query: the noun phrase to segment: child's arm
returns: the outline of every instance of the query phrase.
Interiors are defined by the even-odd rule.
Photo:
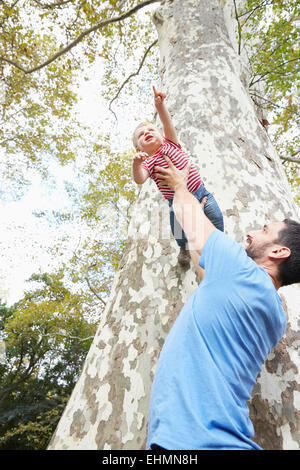
[[[171,116],[167,107],[164,101],[166,94],[161,92],[158,92],[154,86],[153,87],[155,106],[159,115],[161,122],[163,126],[164,132],[165,137],[170,140],[176,144],[178,144],[178,141],[175,128],[173,124]]]
[[[147,154],[142,152],[138,152],[138,153],[134,155],[132,165],[132,176],[134,180],[137,184],[142,184],[148,179],[149,175],[146,169],[142,167],[141,163],[145,160],[148,155]]]

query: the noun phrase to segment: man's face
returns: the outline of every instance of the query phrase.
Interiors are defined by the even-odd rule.
[[[156,126],[149,124],[145,124],[138,127],[135,132],[136,141],[140,150],[149,154],[155,153],[162,144],[163,142],[163,137],[159,130]]]
[[[246,236],[246,242],[244,247],[248,256],[252,258],[255,262],[262,261],[268,258],[268,254],[270,254],[274,248],[279,246],[276,242],[279,233],[285,226],[285,222],[274,222],[263,226],[261,229],[253,231],[249,231]]]

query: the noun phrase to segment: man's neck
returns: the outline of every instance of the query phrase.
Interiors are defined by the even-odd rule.
[[[278,278],[277,274],[274,269],[274,265],[270,266],[266,263],[256,263],[265,270],[270,277],[276,290],[279,291],[277,290],[281,287],[281,283],[279,279]]]

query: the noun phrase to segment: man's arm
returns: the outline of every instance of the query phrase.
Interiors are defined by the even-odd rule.
[[[173,202],[173,208],[177,219],[184,231],[187,237],[189,245],[189,250],[194,251],[201,255],[204,246],[211,233],[216,229],[204,213],[201,205],[197,199],[187,190],[186,185],[189,168],[189,164],[185,169],[181,171],[176,168],[168,157],[164,155],[164,157],[168,164],[168,168],[155,167],[155,174],[175,192]]]
[[[195,251],[201,255],[204,246],[209,236],[216,228],[205,215],[198,200],[188,191],[186,187],[180,186],[175,187],[175,193],[173,201],[173,207],[176,217],[184,231],[187,237],[189,245],[189,249]]]
[[[146,154],[142,152],[138,152],[138,153],[134,155],[132,163],[132,176],[134,180],[137,184],[142,184],[148,179],[149,175],[149,174],[146,169],[142,167],[142,163],[146,158],[147,154]]]
[[[178,141],[176,131],[172,121],[172,119],[168,109],[165,103],[166,94],[162,92],[158,92],[153,85],[154,99],[155,105],[164,130],[164,134],[167,139],[170,140],[176,144],[178,144]]]
[[[201,282],[204,277],[205,272],[204,269],[199,266],[199,263],[200,255],[197,251],[193,251],[189,250],[191,258],[195,268],[196,274]]]

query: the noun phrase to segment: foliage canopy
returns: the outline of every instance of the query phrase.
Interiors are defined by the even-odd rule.
[[[63,274],[46,274],[32,275],[31,280],[35,287],[28,291],[18,303],[10,307],[3,304],[0,307],[0,330],[1,338],[5,343],[5,354],[0,363],[0,449],[35,449],[42,448],[50,437],[59,414],[77,381],[80,371],[96,330],[97,323],[87,318],[87,308],[81,295],[72,293],[62,282]]]

